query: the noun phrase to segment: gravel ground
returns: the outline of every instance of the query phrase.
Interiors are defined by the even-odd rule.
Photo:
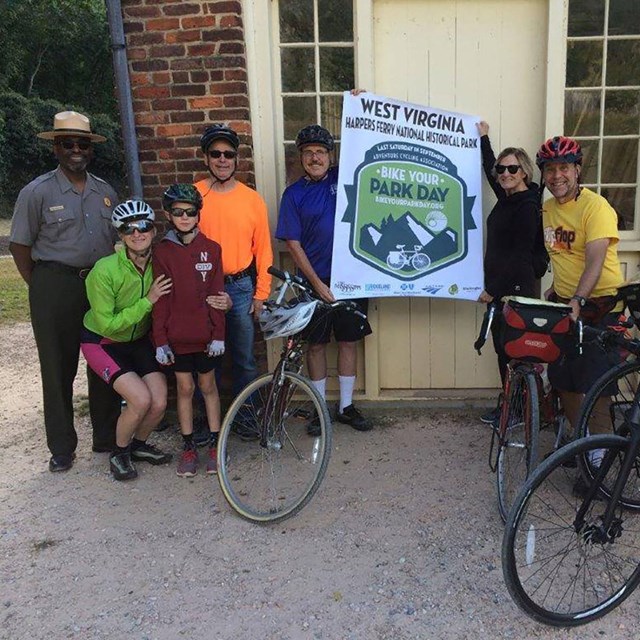
[[[3,352],[0,380],[0,550],[0,638],[12,639],[89,639],[174,640],[180,638],[373,640],[512,638],[637,638],[638,595],[601,621],[573,630],[547,628],[525,617],[511,601],[503,583],[500,562],[502,528],[495,504],[494,477],[486,466],[490,434],[471,413],[438,410],[377,412],[375,431],[361,434],[339,424],[335,429],[335,444],[327,477],[315,498],[298,516],[277,526],[256,526],[237,517],[227,506],[215,480],[200,474],[191,480],[176,478],[175,469],[139,465],[140,479],[131,483],[116,483],[109,477],[107,455],[91,453],[87,417],[77,419],[80,438],[77,463],[70,472],[53,476],[46,469],[48,454],[43,436],[38,367],[29,325],[0,329]],[[153,436],[160,445],[177,451],[179,438],[173,429]],[[85,380],[78,380],[79,396],[85,391]]]

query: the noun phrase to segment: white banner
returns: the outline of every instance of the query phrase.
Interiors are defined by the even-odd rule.
[[[333,294],[338,298],[401,296],[429,296],[476,300],[483,288],[481,188],[481,166],[480,143],[476,127],[479,117],[442,111],[366,93],[355,96],[344,92],[339,177],[331,281]]]

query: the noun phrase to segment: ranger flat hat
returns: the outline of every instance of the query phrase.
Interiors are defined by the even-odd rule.
[[[62,136],[72,136],[89,138],[92,142],[106,142],[106,137],[91,132],[90,122],[88,117],[80,113],[73,111],[65,111],[57,113],[54,117],[53,130],[44,132],[38,133],[36,137],[47,140],[53,140],[57,137]]]

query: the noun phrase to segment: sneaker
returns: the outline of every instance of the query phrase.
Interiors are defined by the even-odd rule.
[[[500,417],[501,413],[501,408],[498,406],[488,411],[480,416],[480,421],[486,424],[490,425],[495,426],[495,424],[499,422]]]
[[[320,421],[318,413],[314,410],[312,416],[307,423],[306,429],[309,436],[314,437],[319,437],[321,434],[321,428]]]
[[[368,420],[357,410],[353,404],[349,404],[341,413],[337,407],[336,411],[336,419],[343,424],[347,424],[360,431],[368,431],[372,429],[372,426]]]
[[[196,475],[199,461],[198,453],[196,449],[186,449],[182,451],[176,472],[179,477],[192,477]]]
[[[110,470],[115,480],[122,481],[136,478],[138,474],[132,462],[130,450],[122,453],[113,452],[110,456]]]
[[[172,455],[164,452],[153,445],[144,442],[137,445],[132,445],[131,452],[131,457],[133,460],[147,462],[153,465],[161,465],[168,464],[172,459]]]
[[[207,462],[206,469],[206,473],[210,475],[217,474],[218,469],[217,468],[217,449],[214,447],[210,447]]]
[[[231,428],[232,432],[238,436],[242,441],[251,441],[258,440],[260,437],[259,427],[255,422],[252,424],[248,421],[240,419],[234,421]]]
[[[602,448],[597,449],[589,450],[588,455],[590,465],[596,469],[598,469],[601,465],[606,453],[606,449]]]

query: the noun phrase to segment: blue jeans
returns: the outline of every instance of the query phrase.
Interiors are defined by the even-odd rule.
[[[226,313],[226,345],[231,354],[233,383],[232,388],[234,397],[250,382],[258,376],[258,370],[254,354],[254,326],[253,315],[249,313],[254,295],[254,286],[251,278],[247,276],[225,284],[225,290],[229,295],[233,303],[232,309]]]

